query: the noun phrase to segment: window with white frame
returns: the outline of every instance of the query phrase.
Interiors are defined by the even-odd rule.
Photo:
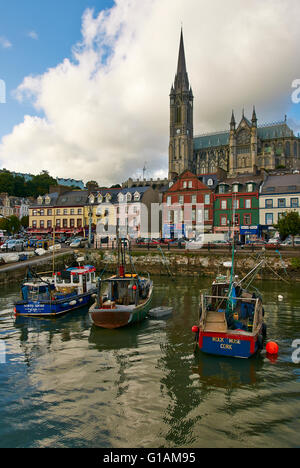
[[[233,201],[233,208],[235,209],[239,209],[239,200],[235,199]]]
[[[273,213],[266,213],[265,218],[265,224],[268,225],[273,225]]]
[[[225,216],[221,216],[220,222],[221,226],[227,226],[227,217]]]
[[[297,198],[291,198],[291,208],[298,208],[299,206],[299,199]]]
[[[245,209],[251,209],[251,199],[246,199],[245,202]]]
[[[222,210],[226,210],[227,208],[227,200],[221,200],[221,208]]]
[[[210,203],[210,194],[205,194],[204,201],[205,205],[209,205]]]

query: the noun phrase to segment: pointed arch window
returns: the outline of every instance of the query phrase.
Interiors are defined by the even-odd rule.
[[[177,105],[176,112],[176,123],[179,124],[181,123],[182,117],[181,106],[179,105]]]

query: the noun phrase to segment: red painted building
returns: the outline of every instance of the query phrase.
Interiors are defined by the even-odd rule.
[[[212,232],[213,224],[213,191],[206,185],[194,174],[187,169],[179,176],[174,184],[164,193],[163,200],[164,205],[163,216],[163,237],[180,237],[184,235],[189,238],[194,237],[197,232],[201,233],[201,226],[204,226],[204,232]]]

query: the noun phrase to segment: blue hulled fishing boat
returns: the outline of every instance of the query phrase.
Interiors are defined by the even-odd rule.
[[[22,285],[21,290],[22,299],[15,303],[15,316],[55,317],[85,306],[90,304],[92,297],[97,291],[95,275],[96,267],[89,265],[84,266],[80,266],[68,268],[62,271],[54,273],[52,277],[43,277],[31,272],[27,276]]]

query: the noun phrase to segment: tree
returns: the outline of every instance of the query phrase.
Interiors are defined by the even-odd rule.
[[[8,231],[9,229],[8,230],[9,226],[9,222],[8,219],[4,218],[0,218],[0,230],[4,231]]]
[[[99,186],[97,182],[95,181],[91,181],[87,182],[86,186],[88,190],[89,191],[93,191],[99,189]]]
[[[29,216],[23,216],[21,219],[21,226],[25,228],[28,228],[29,224]]]
[[[20,231],[21,226],[21,223],[18,217],[14,215],[7,218],[8,222],[8,228],[7,230],[13,235]]]
[[[294,237],[299,234],[300,234],[300,217],[298,212],[295,211],[285,212],[284,214],[279,220],[277,224],[278,225],[273,226],[279,231],[281,238],[285,239],[286,237],[290,236],[292,237],[293,247],[294,245]]]

